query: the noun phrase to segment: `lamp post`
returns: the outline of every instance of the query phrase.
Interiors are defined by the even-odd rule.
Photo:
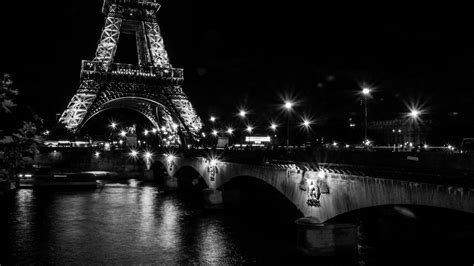
[[[112,130],[111,136],[112,142],[112,146],[114,143],[114,133],[116,132],[114,132],[117,127],[117,123],[113,122],[112,121],[110,125],[109,125]]]
[[[273,133],[272,144],[275,145],[276,137],[277,125],[275,123],[271,123],[270,128],[271,129]]]
[[[367,137],[367,128],[368,112],[367,103],[367,99],[370,95],[371,90],[368,88],[363,88],[362,90],[362,94],[364,98],[364,143],[367,143],[368,138]]]
[[[420,144],[420,139],[418,127],[417,122],[421,113],[421,111],[416,109],[411,109],[408,115],[412,120],[412,123],[414,127],[413,133],[414,131],[414,136],[413,141],[417,143],[415,144]]]
[[[287,111],[287,138],[286,147],[288,150],[289,142],[289,126],[290,118],[290,114],[293,104],[292,102],[288,101],[286,101],[284,105],[284,107]]]
[[[242,124],[245,125],[245,123],[247,111],[246,111],[242,109],[240,109],[238,114],[241,118],[242,120]],[[245,136],[245,134],[240,134],[240,148],[242,148]]]

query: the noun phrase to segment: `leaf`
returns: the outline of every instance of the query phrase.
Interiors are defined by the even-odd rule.
[[[10,108],[17,106],[16,105],[12,100],[8,99],[4,99],[1,104],[2,107],[5,112],[9,113],[11,112]]]
[[[3,144],[8,144],[13,142],[14,141],[12,137],[10,136],[6,136],[2,139],[0,139],[0,143]]]

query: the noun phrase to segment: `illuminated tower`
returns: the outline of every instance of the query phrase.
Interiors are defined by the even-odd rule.
[[[167,127],[173,135],[178,136],[180,141],[188,142],[198,138],[202,123],[182,89],[183,77],[183,69],[173,68],[170,63],[156,18],[160,5],[157,0],[104,0],[102,11],[106,16],[104,25],[93,61],[83,60],[81,71],[79,88],[58,121],[64,124],[66,128],[76,133],[93,117],[100,112],[114,108],[125,108],[137,111],[147,117],[156,128]],[[120,34],[133,34],[136,38],[136,42],[138,61],[138,65],[115,63],[114,59],[119,40]]]

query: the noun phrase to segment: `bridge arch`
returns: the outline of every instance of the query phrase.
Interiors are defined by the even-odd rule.
[[[245,210],[251,209],[255,211],[267,213],[274,222],[284,222],[293,224],[296,219],[303,217],[303,214],[294,203],[287,195],[265,180],[254,176],[244,175],[230,177],[225,183],[216,188],[221,190],[224,204],[227,207]]]
[[[206,181],[200,173],[193,167],[189,165],[185,165],[177,169],[177,170],[174,175],[176,177],[179,191],[180,190],[190,190],[199,191],[201,190],[209,187]]]

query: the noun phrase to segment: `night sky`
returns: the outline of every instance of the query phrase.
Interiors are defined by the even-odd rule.
[[[468,7],[424,6],[390,4],[370,6],[358,4],[349,6],[345,4],[332,5],[308,3],[316,1],[206,1],[164,0],[158,18],[173,67],[185,68],[185,90],[200,115],[205,119],[211,114],[228,121],[236,114],[238,105],[246,106],[253,114],[253,120],[277,119],[281,95],[294,95],[299,102],[296,113],[311,115],[321,126],[350,118],[359,119],[363,111],[358,93],[361,83],[366,82],[375,89],[369,105],[371,120],[400,118],[407,110],[406,103],[418,102],[425,105],[427,118],[472,126],[474,95],[474,51],[473,18]],[[89,1],[8,1],[2,4],[2,28],[0,72],[11,72],[22,95],[22,101],[31,105],[49,124],[53,124],[55,114],[63,111],[78,86],[81,60],[93,58],[104,20],[100,0]],[[135,57],[133,43],[124,39],[118,49],[116,62],[134,63]],[[472,134],[468,130],[458,134]]]

